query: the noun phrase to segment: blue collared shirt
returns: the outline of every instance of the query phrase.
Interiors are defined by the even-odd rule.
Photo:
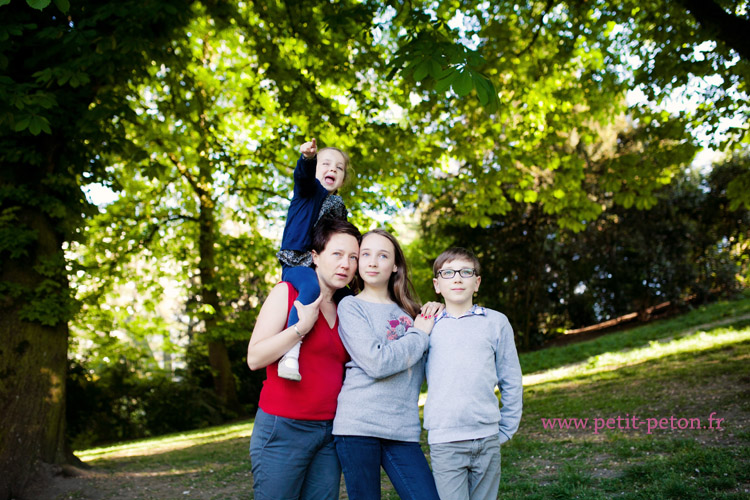
[[[435,323],[446,317],[457,319],[469,316],[478,316],[476,315],[486,316],[486,312],[485,308],[474,304],[471,309],[464,313],[458,317],[456,317],[447,312],[447,309],[443,309],[440,315],[436,318]]]

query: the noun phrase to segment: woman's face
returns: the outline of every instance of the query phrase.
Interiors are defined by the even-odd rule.
[[[342,288],[349,284],[357,271],[357,262],[359,250],[359,246],[357,240],[354,236],[343,233],[336,233],[332,235],[323,251],[319,254],[313,251],[313,261],[316,266],[316,272],[323,285],[328,287],[333,290]]]
[[[362,241],[359,256],[359,273],[366,286],[377,287],[381,287],[386,286],[392,274],[398,270],[395,261],[395,248],[391,241],[387,238],[381,235],[372,233],[365,236]]]

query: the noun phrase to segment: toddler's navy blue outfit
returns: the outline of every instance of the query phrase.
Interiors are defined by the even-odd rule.
[[[308,159],[301,155],[293,174],[294,184],[293,196],[288,211],[286,224],[282,239],[281,250],[276,254],[282,266],[282,280],[292,284],[299,294],[298,299],[302,304],[309,304],[318,298],[320,292],[317,275],[311,267],[312,263],[311,245],[313,229],[321,217],[328,216],[347,220],[346,208],[340,196],[330,194],[316,178],[317,157]],[[287,328],[297,323],[298,319],[296,308],[292,307],[287,324]]]

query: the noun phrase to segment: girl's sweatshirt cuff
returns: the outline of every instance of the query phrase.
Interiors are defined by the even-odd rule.
[[[425,343],[425,351],[426,351],[429,344],[429,335],[424,331],[420,329],[413,326],[408,329],[407,328],[407,333],[414,333],[418,334],[424,341]]]
[[[420,334],[423,336],[428,336],[427,332],[424,331],[416,327],[412,326],[407,329],[407,333],[411,332]]]

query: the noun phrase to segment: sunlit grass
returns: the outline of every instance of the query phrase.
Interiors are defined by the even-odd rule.
[[[690,352],[700,352],[750,340],[750,323],[743,328],[719,328],[708,331],[699,331],[691,335],[675,339],[652,340],[644,347],[608,352],[592,356],[581,362],[534,374],[524,376],[524,386],[532,386],[547,382],[559,381],[570,378],[594,374],[603,371],[616,369],[672,355]]]
[[[244,422],[238,424],[234,424],[218,427],[162,436],[148,439],[116,444],[112,446],[93,448],[76,452],[77,455],[83,462],[123,457],[142,456],[189,448],[194,446],[251,437],[254,422]]]
[[[646,347],[651,341],[677,338],[695,333],[696,329],[714,329],[705,325],[712,324],[719,326],[730,326],[726,324],[722,325],[716,324],[728,321],[735,324],[740,322],[742,317],[750,317],[750,296],[746,295],[738,300],[730,301],[722,301],[696,308],[683,315],[672,318],[660,320],[627,330],[608,334],[588,341],[523,353],[520,356],[523,372],[528,375],[546,371],[568,365],[585,362],[591,358],[605,353],[618,352],[628,349],[636,349]]]

